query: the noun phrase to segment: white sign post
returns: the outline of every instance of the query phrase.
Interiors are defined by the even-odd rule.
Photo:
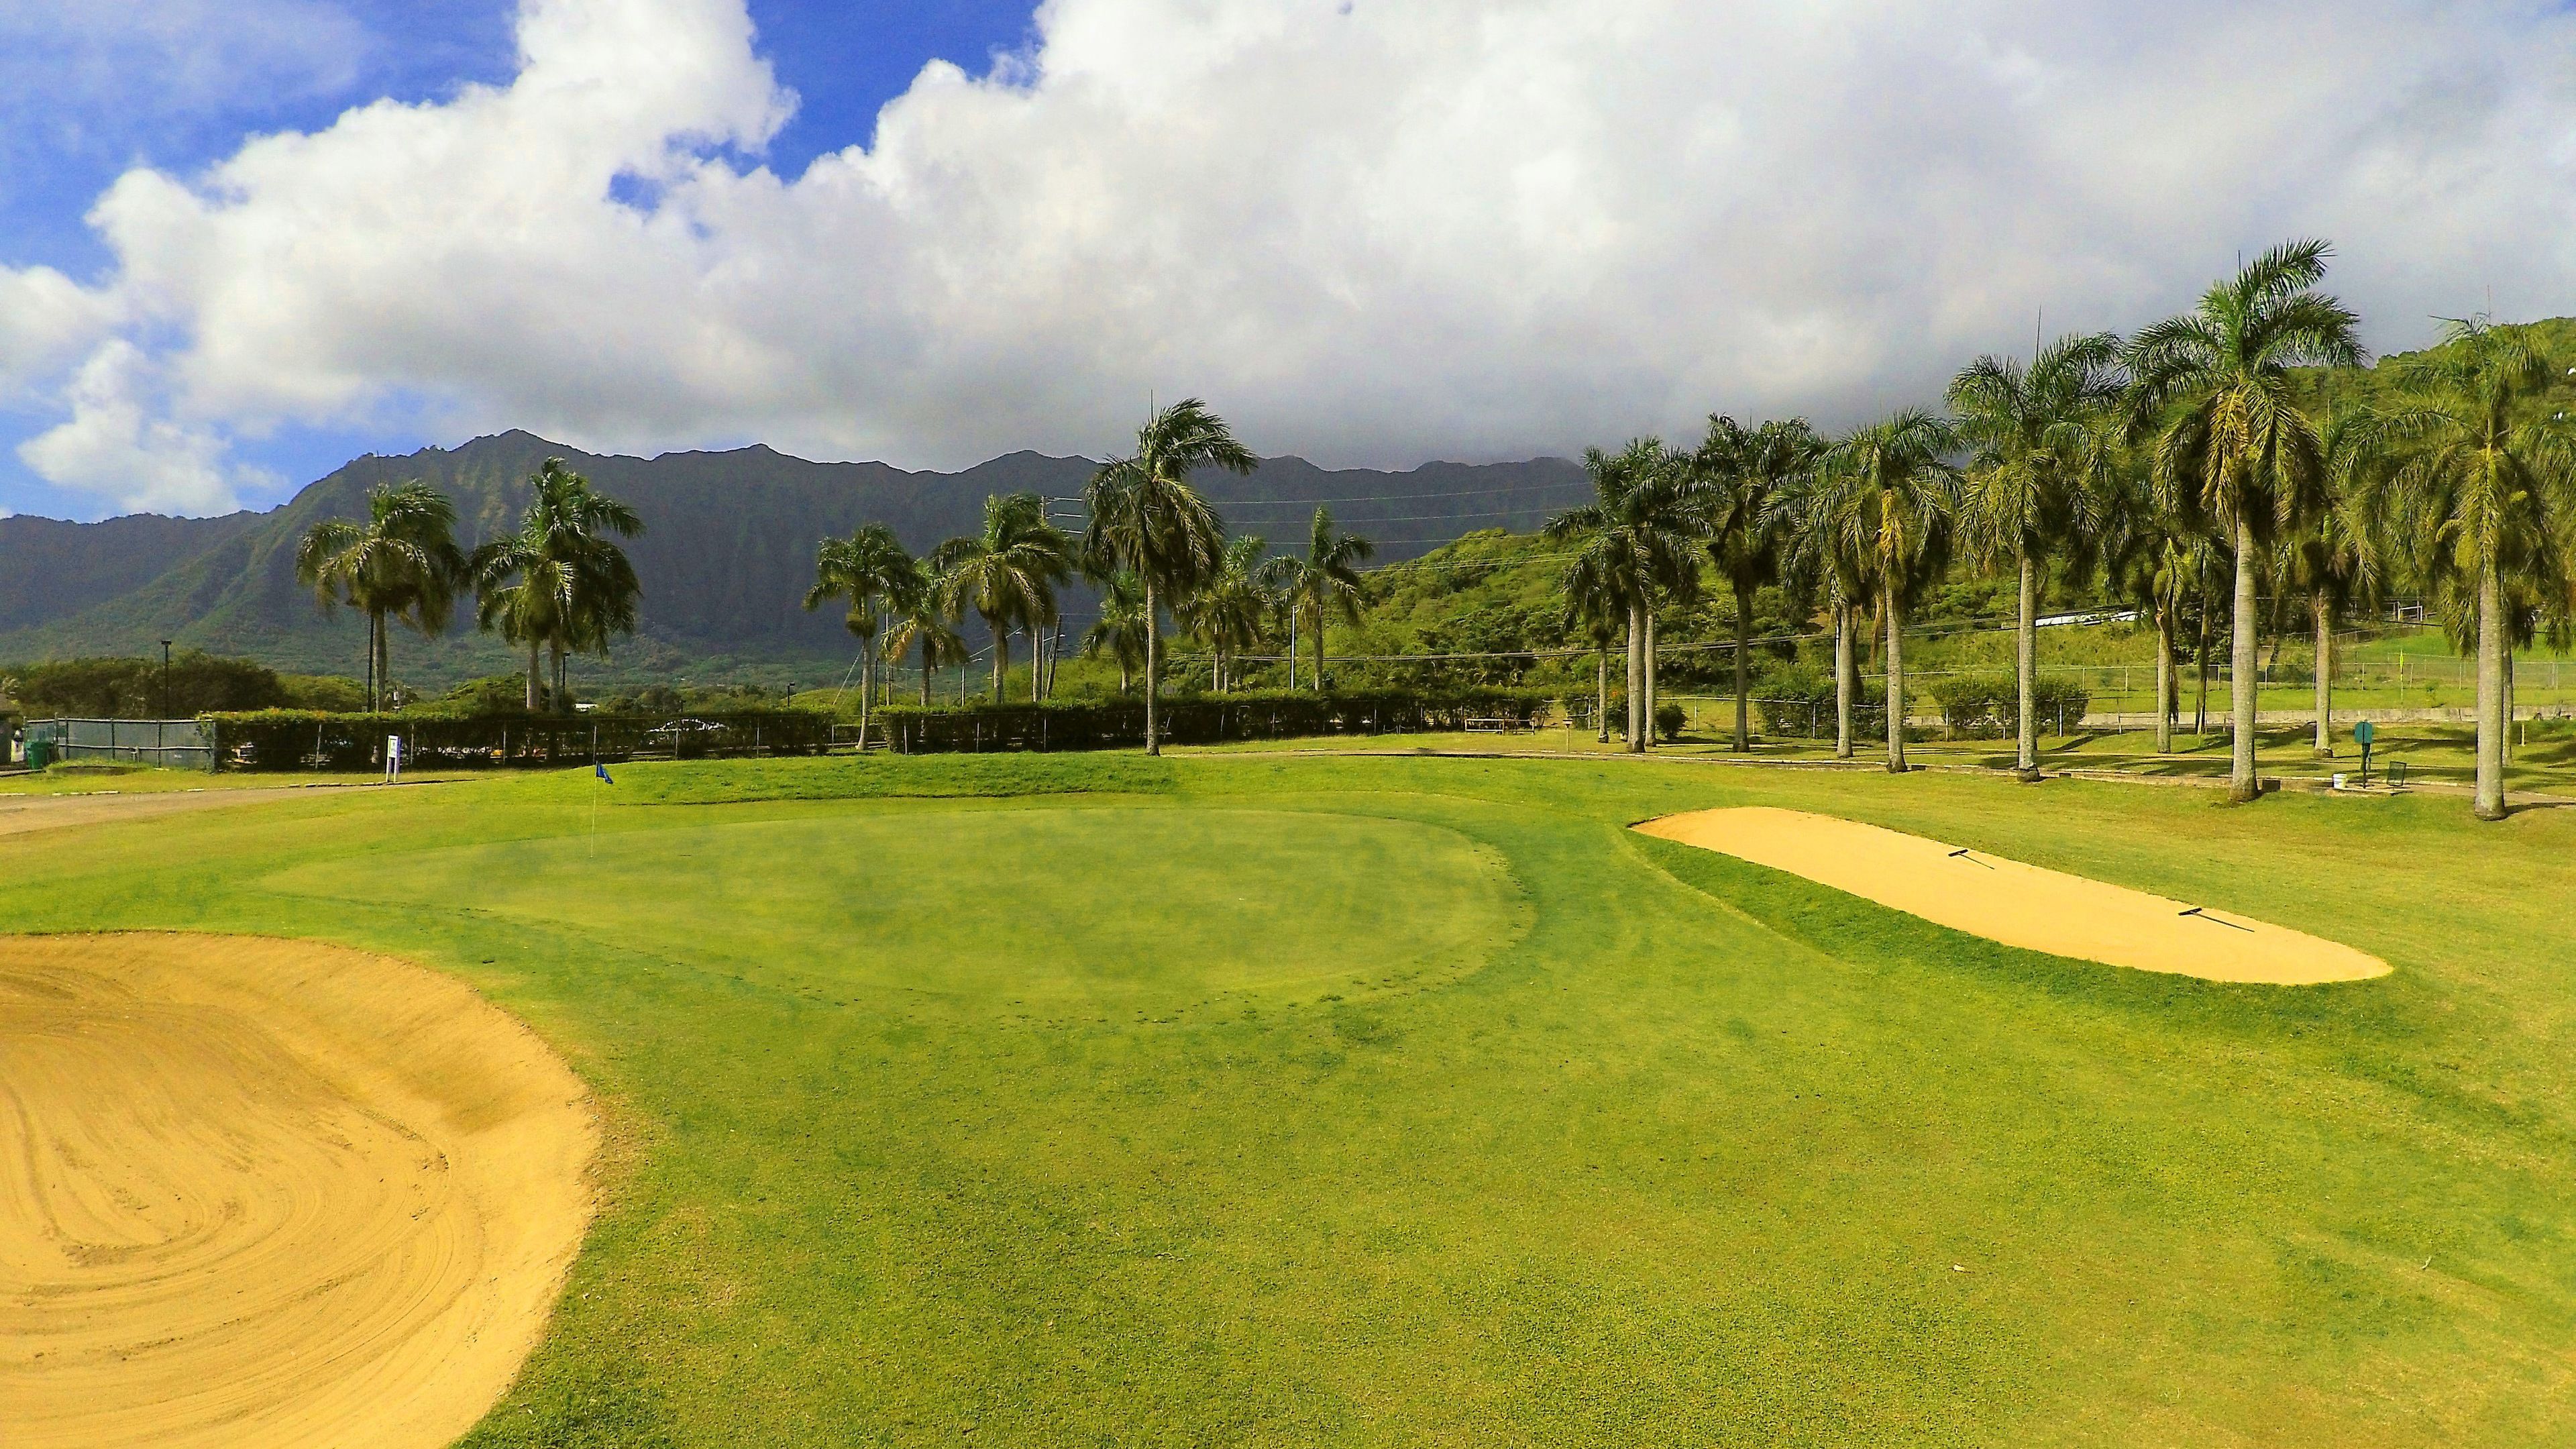
[[[386,784],[398,783],[402,762],[402,738],[398,735],[389,735],[387,739],[386,754]]]

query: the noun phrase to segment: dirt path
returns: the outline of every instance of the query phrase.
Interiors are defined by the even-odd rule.
[[[596,1128],[581,1083],[530,1032],[456,982],[404,962],[311,943],[173,934],[0,938],[0,1439],[17,1449],[407,1448],[446,1445],[488,1411],[535,1343],[586,1224]]]
[[[229,805],[249,804],[286,798],[310,798],[311,787],[206,788],[202,790],[46,795],[0,795],[0,837],[53,828],[153,817]]]
[[[2116,966],[2231,982],[2299,985],[2364,979],[2388,973],[2387,963],[2344,945],[2274,925],[1853,821],[1785,809],[1756,807],[1704,811],[1655,819],[1634,827],[1642,833],[1724,853],[1787,872],[1960,931],[2017,947]]]

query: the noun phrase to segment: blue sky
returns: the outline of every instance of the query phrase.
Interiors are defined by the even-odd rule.
[[[0,0],[0,83],[0,265],[48,265],[88,282],[107,270],[114,259],[83,219],[116,177],[137,164],[185,175],[228,157],[253,133],[320,130],[349,107],[385,97],[409,102],[444,99],[467,83],[505,84],[514,72],[513,5],[492,0],[332,0],[284,9],[278,24],[305,32],[304,42],[263,43],[231,76],[207,76],[202,31],[188,24],[165,41],[110,22],[86,28],[11,16],[20,0]],[[799,175],[816,155],[869,140],[879,108],[905,90],[927,61],[941,58],[982,74],[996,51],[1019,50],[1030,40],[1030,0],[750,0],[761,53],[798,98],[797,114],[756,159],[787,176]],[[428,441],[409,428],[363,429],[288,426],[255,447],[258,464],[293,484],[308,482],[364,451],[407,452]],[[0,508],[78,517],[96,510],[95,501],[53,486],[0,448]],[[58,0],[25,0],[31,10]]]

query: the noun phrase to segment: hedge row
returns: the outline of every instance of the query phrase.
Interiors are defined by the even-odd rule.
[[[818,711],[784,709],[691,715],[587,713],[570,716],[505,712],[453,716],[273,710],[206,714],[198,719],[220,769],[284,771],[304,769],[353,771],[382,768],[387,737],[400,735],[409,766],[442,768],[561,764],[651,756],[690,758],[724,755],[820,753],[831,741],[832,718]]]
[[[1165,743],[1195,744],[1302,737],[1463,730],[1471,720],[1497,719],[1524,726],[1545,716],[1556,700],[1548,693],[1499,687],[1466,687],[1442,690],[1379,690],[1330,693],[1265,691],[1168,699],[1159,705],[1159,726]],[[1061,751],[1141,746],[1145,738],[1144,702],[1141,698],[924,709],[896,705],[878,710],[875,719],[889,748],[907,754],[1005,750]]]

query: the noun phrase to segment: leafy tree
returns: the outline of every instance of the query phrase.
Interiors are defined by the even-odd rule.
[[[1903,681],[1902,634],[1906,610],[1926,586],[1940,579],[1947,565],[1958,493],[1958,472],[1947,460],[1959,441],[1948,422],[1922,409],[1907,409],[1856,431],[1834,445],[1826,461],[1849,492],[1848,501],[1834,510],[1835,526],[1847,532],[1844,546],[1866,552],[1879,593],[1880,616],[1886,644],[1887,761],[1890,772],[1906,772],[1906,706]]]
[[[2096,518],[2100,521],[2100,552],[2104,573],[2114,594],[2136,605],[2151,622],[2156,638],[2155,750],[2159,755],[2172,753],[2172,725],[2178,695],[2176,646],[2188,599],[2211,567],[2212,546],[2206,534],[2151,483],[2142,460],[2126,449],[2114,454],[2114,465],[2097,484]]]
[[[2400,400],[2375,413],[2351,446],[2390,454],[2392,505],[2417,569],[2441,591],[2451,614],[2473,632],[2478,679],[2475,811],[2480,819],[2501,819],[2506,812],[2503,774],[2508,656],[2518,634],[2528,638],[2535,604],[2568,597],[2571,540],[2576,540],[2576,434],[2562,414],[2529,407],[2559,376],[2522,327],[2493,326],[2482,318],[2451,323],[2444,346],[2411,361],[2402,369]]]
[[[1145,642],[1146,753],[1159,755],[1160,609],[1169,601],[1185,598],[1218,566],[1225,534],[1219,517],[1189,480],[1193,471],[1210,466],[1248,475],[1259,461],[1199,399],[1189,398],[1156,412],[1138,432],[1134,454],[1101,467],[1085,490],[1089,515],[1083,551],[1109,568],[1133,573],[1142,587]]]
[[[805,610],[812,611],[828,600],[847,599],[846,628],[860,643],[862,680],[860,738],[865,741],[878,673],[876,646],[886,607],[896,593],[918,577],[916,564],[888,525],[873,522],[858,529],[849,539],[826,539],[817,547],[817,580],[803,600]]]
[[[383,709],[389,674],[388,619],[399,619],[427,637],[444,632],[469,567],[454,538],[454,504],[432,485],[416,480],[377,487],[369,496],[369,517],[364,523],[338,519],[318,521],[301,537],[296,556],[296,575],[327,611],[343,602],[363,612],[368,620],[367,697],[370,710]]]
[[[932,677],[943,664],[963,665],[969,656],[963,639],[952,625],[953,616],[945,606],[939,582],[925,561],[914,560],[906,572],[895,579],[887,597],[889,619],[885,645],[888,656],[898,659],[916,648],[921,655],[920,702],[924,709],[930,706]]]
[[[1598,588],[1614,592],[1628,610],[1628,700],[1626,741],[1631,752],[1644,752],[1651,742],[1654,624],[1657,609],[1667,599],[1686,599],[1696,591],[1699,577],[1697,545],[1706,533],[1706,522],[1688,460],[1654,439],[1636,439],[1615,456],[1594,448],[1586,454],[1586,468],[1595,490],[1595,501],[1555,516],[1543,531],[1551,541],[1575,546],[1565,574],[1570,581],[1581,571]]]
[[[1781,581],[1785,522],[1773,501],[1816,467],[1824,445],[1804,419],[1771,420],[1749,430],[1728,416],[1712,416],[1707,435],[1692,461],[1707,518],[1709,556],[1733,595],[1735,632],[1734,669],[1735,714],[1733,750],[1749,751],[1749,663],[1754,595],[1761,587]]]
[[[2017,578],[2016,690],[2018,699],[2017,776],[2038,778],[2036,717],[2038,572],[2051,551],[2083,543],[2092,523],[2087,506],[2113,447],[2113,409],[2122,391],[2117,339],[2107,334],[2064,336],[2039,350],[2027,367],[2017,359],[1981,356],[1954,377],[1947,394],[1961,441],[1974,452],[1962,494],[1961,529],[1970,548],[1989,565],[2010,565]]]
[[[2365,356],[2357,338],[2358,319],[2334,298],[2317,291],[2332,249],[2323,241],[2307,240],[2279,246],[2208,289],[2195,312],[2152,325],[2132,339],[2126,358],[2132,377],[2133,419],[2153,427],[2156,484],[2190,505],[2223,539],[2234,569],[2231,646],[2234,731],[2230,797],[2242,803],[2260,794],[2255,760],[2257,705],[2257,573],[2267,545],[2321,508],[2330,470],[2325,445],[2315,422],[2297,405],[2291,369],[2302,366],[2358,366]]]
[[[932,553],[931,568],[938,577],[943,604],[953,616],[972,610],[984,621],[993,639],[994,702],[1003,702],[1009,665],[1009,633],[1014,627],[1027,628],[1033,641],[1042,627],[1052,626],[1058,616],[1055,589],[1073,575],[1074,547],[1072,539],[1047,519],[1044,500],[1033,492],[987,497],[980,533],[948,540]],[[1037,696],[1037,676],[1033,665],[1032,700]]]
[[[1285,556],[1273,561],[1271,577],[1290,601],[1293,637],[1299,622],[1311,627],[1315,648],[1314,682],[1317,692],[1325,689],[1327,623],[1333,617],[1354,625],[1360,619],[1363,588],[1359,567],[1374,556],[1374,544],[1367,538],[1335,528],[1328,508],[1318,506],[1312,518],[1307,553],[1303,558]]]

